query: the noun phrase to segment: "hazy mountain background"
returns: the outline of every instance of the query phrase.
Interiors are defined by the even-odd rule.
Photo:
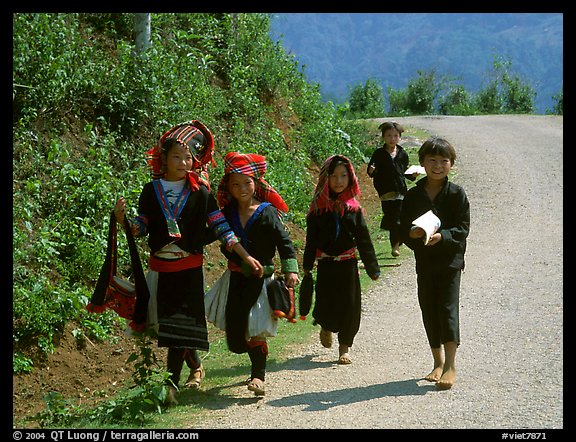
[[[451,75],[470,92],[476,93],[482,86],[493,67],[494,56],[511,61],[511,71],[517,74],[538,93],[535,100],[536,113],[544,113],[553,106],[552,96],[561,90],[563,82],[563,14],[559,13],[279,13],[272,16],[271,37],[275,40],[281,40],[286,51],[295,55],[308,80],[319,84],[323,98],[338,103],[345,102],[352,86],[365,83],[368,78],[378,80],[383,87],[387,104],[387,88],[405,89],[410,79],[417,77],[417,71],[435,69],[438,75]]]

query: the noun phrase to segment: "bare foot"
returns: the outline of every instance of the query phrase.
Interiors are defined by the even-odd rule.
[[[425,375],[424,379],[431,382],[438,382],[440,379],[442,375],[443,371],[443,367],[441,366],[436,366],[426,377]]]
[[[168,389],[166,400],[166,404],[169,406],[173,406],[178,405],[178,402],[176,398],[177,393],[177,389],[173,386],[171,385],[167,387]]]
[[[345,353],[340,355],[338,360],[338,364],[345,365],[351,364],[352,362],[352,361],[349,354],[347,353]]]
[[[445,371],[444,372],[436,384],[437,388],[442,390],[446,390],[450,389],[454,385],[456,378],[456,372],[454,368],[450,368]]]

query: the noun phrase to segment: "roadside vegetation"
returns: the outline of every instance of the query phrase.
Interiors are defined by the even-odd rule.
[[[270,164],[266,179],[281,193],[291,209],[286,221],[303,228],[318,165],[330,154],[345,153],[357,166],[365,163],[375,147],[374,128],[362,119],[385,116],[383,95],[370,80],[352,90],[349,102],[342,107],[323,102],[317,85],[307,83],[296,61],[268,37],[270,18],[264,14],[152,14],[150,45],[144,52],[135,51],[133,14],[94,14],[90,13],[38,14],[13,14],[13,370],[14,374],[30,373],[57,347],[60,334],[68,323],[75,323],[74,335],[78,340],[103,341],[117,333],[120,322],[114,313],[88,314],[85,310],[99,273],[106,246],[108,214],[119,194],[126,197],[128,207],[135,208],[141,188],[149,179],[144,153],[169,126],[195,118],[208,125],[216,139],[216,167],[211,170],[212,183],[223,174],[223,155],[230,150],[265,154]],[[68,426],[83,421],[89,426],[143,425],[163,409],[165,371],[155,358],[151,342],[144,338],[130,360],[134,363],[133,384],[115,398],[94,410],[81,410],[56,394],[47,394],[47,411],[36,418],[41,426]],[[406,91],[390,91],[390,116],[434,112],[440,88],[435,73],[420,73]],[[510,65],[499,61],[495,66],[495,82],[487,85],[499,107],[486,108],[484,113],[530,111],[532,91],[509,71]],[[489,102],[489,98],[471,100],[465,92],[453,87],[438,103],[444,114],[465,113],[466,108]],[[226,371],[225,345],[216,336],[210,356],[217,368],[220,363],[225,377],[235,375]],[[288,345],[294,333],[311,333],[312,328],[285,326],[285,340],[274,345]],[[127,248],[119,246],[121,272],[130,279]],[[562,113],[562,92],[558,93],[556,113]],[[138,242],[145,262],[145,241]]]
[[[530,84],[512,69],[512,61],[495,55],[491,71],[485,72],[485,79],[477,92],[470,92],[456,79],[439,73],[434,69],[417,71],[416,77],[409,79],[407,89],[394,89],[389,87],[385,94],[379,83],[373,79],[367,79],[365,83],[354,85],[351,90],[348,101],[344,107],[347,118],[371,118],[375,115],[407,116],[412,115],[482,115],[505,114],[534,114],[536,92]],[[554,104],[552,109],[547,109],[547,114],[563,115],[563,91],[559,90],[552,98]]]

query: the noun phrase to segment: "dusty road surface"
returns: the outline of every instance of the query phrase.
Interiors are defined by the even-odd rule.
[[[563,427],[563,117],[541,116],[473,116],[468,117],[409,117],[395,119],[403,124],[419,128],[448,139],[457,149],[455,182],[466,188],[471,204],[471,227],[461,290],[461,345],[457,355],[458,381],[452,390],[440,391],[421,378],[432,369],[432,360],[425,336],[416,299],[416,280],[411,252],[404,246],[401,254],[410,257],[380,280],[365,294],[361,327],[352,349],[353,365],[341,366],[335,364],[335,349],[328,350],[315,341],[276,371],[267,373],[268,394],[260,400],[248,400],[245,386],[231,387],[226,394],[239,397],[236,404],[212,410],[198,422],[191,415],[190,428],[390,429],[499,429],[489,437],[503,440],[508,429],[512,435],[539,432],[532,438],[553,439]]]

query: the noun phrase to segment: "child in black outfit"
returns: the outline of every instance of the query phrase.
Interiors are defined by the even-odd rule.
[[[217,194],[218,202],[226,219],[243,246],[263,267],[263,272],[258,276],[234,254],[223,250],[228,259],[228,270],[207,294],[206,298],[207,316],[212,323],[210,310],[214,305],[217,297],[223,296],[217,287],[222,284],[228,286],[226,296],[224,325],[228,346],[231,352],[239,354],[248,353],[251,363],[251,373],[247,388],[256,395],[261,396],[265,394],[265,379],[268,350],[266,337],[276,336],[278,319],[274,319],[270,327],[259,328],[256,324],[254,309],[262,308],[266,310],[270,321],[272,312],[267,299],[267,287],[275,273],[274,258],[277,250],[280,258],[280,272],[284,274],[286,286],[293,288],[298,281],[298,267],[296,252],[279,214],[289,211],[281,196],[263,178],[267,168],[265,157],[257,154],[244,154],[236,152],[228,152],[225,157],[225,174],[220,183]]]
[[[388,230],[392,256],[396,257],[400,255],[399,249],[402,242],[399,233],[399,219],[402,206],[402,201],[407,191],[407,187],[404,173],[409,165],[409,158],[407,152],[398,143],[404,130],[402,126],[395,122],[385,122],[379,126],[385,145],[375,150],[367,166],[367,173],[373,180],[373,184],[380,197],[383,216],[380,226],[381,229]],[[415,180],[415,175],[405,176],[411,180]]]
[[[459,297],[461,273],[464,268],[464,257],[470,222],[470,210],[468,198],[463,188],[449,181],[448,174],[456,158],[455,150],[449,142],[440,138],[430,138],[419,149],[419,161],[426,171],[426,176],[418,181],[415,186],[408,191],[404,200],[401,214],[400,229],[401,237],[405,244],[414,251],[416,266],[418,289],[418,298],[423,321],[434,362],[433,370],[424,378],[434,383],[440,389],[450,389],[456,381],[455,357],[460,341],[459,318]],[[441,223],[439,229],[431,235],[429,242],[425,245],[423,239],[424,233],[423,229],[412,225],[413,220],[430,210],[439,218]]]
[[[349,352],[360,326],[361,314],[361,289],[358,266],[358,258],[362,260],[368,275],[374,280],[379,279],[380,269],[361,206],[357,198],[360,194],[360,190],[353,166],[348,158],[342,155],[333,155],[324,162],[306,220],[307,224],[306,243],[303,260],[304,273],[309,274],[317,260],[316,302],[313,310],[314,324],[321,325],[320,338],[321,344],[328,349],[332,346],[333,333],[337,333],[339,348],[338,364],[348,364],[352,362]]]

